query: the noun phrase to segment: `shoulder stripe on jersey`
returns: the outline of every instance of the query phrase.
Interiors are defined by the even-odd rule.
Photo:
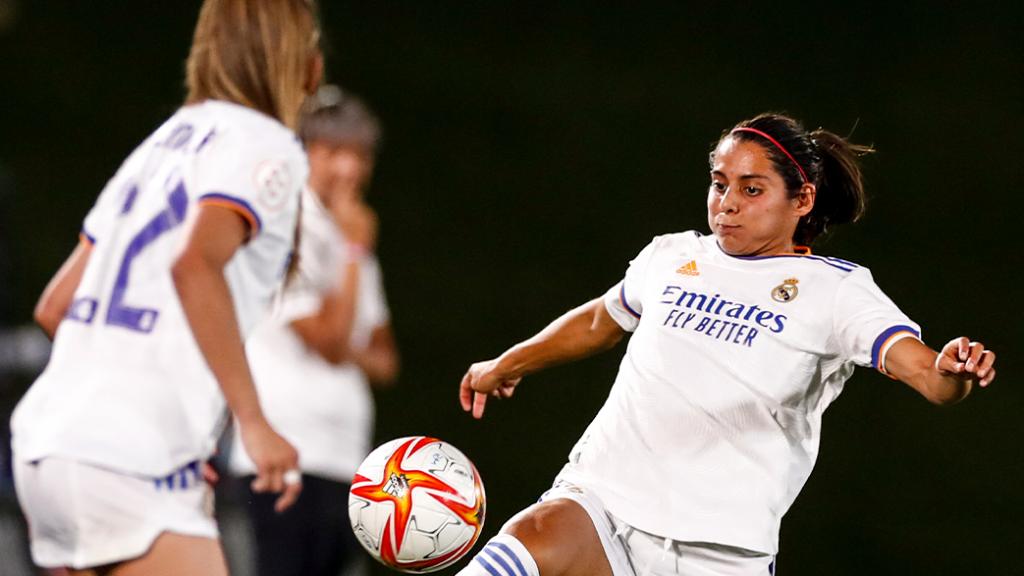
[[[860,267],[856,264],[839,258],[815,255],[810,252],[810,248],[802,246],[796,247],[796,250],[803,252],[779,254],[746,256],[728,254],[716,240],[715,244],[722,253],[729,257],[744,260],[762,260],[776,258],[798,258],[809,259],[821,262],[838,269],[847,272]]]
[[[94,236],[90,235],[85,229],[81,229],[79,233],[79,238],[80,242],[86,243],[93,246],[96,244],[96,240]]]
[[[841,261],[832,261],[836,259],[813,255],[793,254],[780,254],[776,255],[750,256],[740,256],[728,255],[734,258],[745,260],[760,260],[776,258],[793,258],[808,259],[822,262],[830,266],[846,272],[852,271],[858,265],[852,264],[848,264]]]
[[[251,205],[244,200],[236,197],[221,193],[208,193],[199,197],[198,202],[202,204],[219,206],[234,211],[243,217],[248,223],[250,227],[250,236],[256,236],[260,231],[262,227],[262,223],[256,211],[252,209]]]
[[[881,332],[876,338],[873,344],[871,354],[871,364],[878,370],[888,375],[881,364],[884,354],[881,353],[886,350],[889,344],[902,334],[920,338],[919,332],[911,326],[903,325],[895,325]]]
[[[809,255],[806,258],[817,260],[844,271],[850,272],[851,271],[858,266],[854,264],[834,258]]]
[[[827,259],[833,261],[840,263],[853,268],[857,268],[861,266],[853,262],[843,259],[836,257],[826,256]]]
[[[632,315],[638,319],[641,319],[641,314],[637,312],[632,308],[631,308],[626,299],[625,290],[625,281],[623,281],[620,288],[620,302],[627,311]]]

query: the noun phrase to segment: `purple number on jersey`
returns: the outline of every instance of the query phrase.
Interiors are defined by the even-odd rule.
[[[130,242],[123,257],[110,298],[110,302],[106,317],[106,323],[145,333],[152,331],[159,313],[157,309],[130,307],[123,302],[128,285],[132,262],[146,247],[161,235],[182,223],[187,209],[188,198],[183,182],[179,182],[172,191],[168,199],[168,206],[145,225],[139,233]]]

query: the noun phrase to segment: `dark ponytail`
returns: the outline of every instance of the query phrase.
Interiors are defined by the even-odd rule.
[[[798,195],[805,178],[817,188],[813,210],[799,220],[793,239],[797,245],[809,245],[832,226],[857,221],[865,212],[866,200],[858,157],[874,151],[871,147],[853,144],[842,137],[820,128],[808,133],[796,119],[780,114],[767,113],[739,123],[721,139],[731,136],[740,140],[757,142],[764,146],[777,172],[783,177],[790,198]],[[774,143],[763,135],[770,136]]]

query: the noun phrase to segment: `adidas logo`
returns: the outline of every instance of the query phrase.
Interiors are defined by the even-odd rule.
[[[677,273],[683,275],[696,276],[701,275],[697,267],[696,261],[691,260],[676,270]]]

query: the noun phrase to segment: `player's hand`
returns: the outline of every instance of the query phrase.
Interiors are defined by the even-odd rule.
[[[952,340],[944,346],[936,359],[935,367],[942,375],[952,377],[985,387],[989,385],[996,376],[996,372],[994,368],[995,353],[986,349],[982,343],[971,341],[966,337],[960,337]]]
[[[377,238],[378,218],[374,210],[365,202],[356,190],[345,190],[337,191],[332,194],[329,208],[333,218],[344,234],[347,241],[368,251],[373,250]]]
[[[298,465],[298,451],[264,421],[243,426],[240,431],[244,447],[256,466],[256,477],[250,486],[254,492],[272,492],[281,494],[275,503],[275,510],[280,513],[292,505],[298,497],[302,489],[301,476]]]
[[[515,389],[522,377],[507,373],[499,367],[499,358],[472,364],[460,383],[460,402],[464,411],[471,411],[474,418],[482,418],[488,395],[500,398],[510,398],[514,393]]]
[[[220,480],[220,475],[216,468],[208,461],[202,462],[201,470],[201,474],[205,482],[211,486],[215,486]]]

